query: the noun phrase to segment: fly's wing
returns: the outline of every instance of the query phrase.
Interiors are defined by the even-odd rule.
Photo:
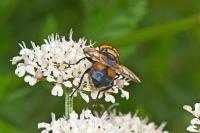
[[[85,54],[91,58],[93,60],[101,63],[110,67],[118,73],[121,74],[126,77],[129,78],[134,81],[139,83],[141,82],[139,78],[129,69],[126,67],[122,65],[117,63],[117,62],[109,60],[107,57],[102,54],[97,50],[94,48],[85,48],[84,50]]]
[[[138,83],[142,82],[140,80],[131,70],[124,66],[120,64],[115,64],[115,66],[111,67],[113,66],[109,66],[117,72],[117,73],[121,74],[126,77],[127,77],[136,82]]]

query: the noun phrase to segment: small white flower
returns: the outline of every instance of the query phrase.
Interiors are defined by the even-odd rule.
[[[91,92],[91,97],[92,99],[99,99],[100,98],[103,97],[104,94],[103,93],[100,93],[98,91],[93,91],[93,92]],[[98,93],[99,93],[99,96],[98,96]],[[97,97],[98,96],[98,97]]]
[[[105,95],[105,101],[115,103],[115,99],[114,96],[111,95],[107,93]]]
[[[14,57],[11,61],[13,66],[14,65],[16,64],[23,59],[23,57],[19,56]]]
[[[64,82],[62,83],[66,86],[64,87],[71,88],[72,87],[72,83],[69,81]]]
[[[194,118],[191,120],[191,124],[194,125],[200,125],[200,120],[198,118]]]
[[[53,76],[49,75],[51,76],[47,76],[47,78],[46,78],[48,82],[55,82],[56,81]]]
[[[87,109],[88,110],[83,110],[81,114],[79,115],[75,112],[74,111],[70,114],[70,118],[68,120],[64,118],[60,118],[56,120],[54,114],[52,114],[52,120],[50,124],[46,123],[43,122],[38,124],[38,128],[42,130],[41,132],[50,133],[48,132],[57,133],[132,133],[130,132],[137,133],[168,133],[167,131],[163,131],[163,129],[165,125],[164,123],[159,126],[157,126],[152,122],[148,123],[147,119],[141,119],[136,115],[132,116],[130,113],[126,114],[116,115],[116,113],[109,113],[110,115],[106,112],[105,111],[101,117],[93,115],[91,111]]]
[[[187,127],[187,131],[191,132],[195,132],[199,133],[199,130],[197,130],[197,126],[193,125],[191,125]]]
[[[80,93],[81,96],[88,104],[89,100],[89,96],[88,95],[81,92]]]
[[[73,81],[73,85],[78,86],[79,82],[80,82],[80,78],[75,78]]]
[[[97,91],[93,91],[92,93],[91,91],[91,98],[93,99],[97,99],[98,92]]]
[[[200,133],[200,103],[196,103],[195,106],[194,110],[192,110],[192,107],[188,105],[184,105],[183,108],[184,109],[192,114],[195,118],[194,117],[191,121],[191,126],[190,124],[187,128],[188,131],[192,132],[196,132]]]
[[[37,79],[29,75],[27,75],[26,77],[25,75],[24,81],[28,83],[30,83],[28,84],[32,86],[35,85],[37,83]]]
[[[26,72],[32,75],[35,75],[35,71],[34,66],[30,65],[26,66]]]
[[[46,129],[46,133],[47,132],[51,131],[51,127],[50,124],[48,124],[44,122],[40,123],[38,125],[39,130],[41,128],[45,128]]]
[[[75,120],[73,119],[78,119],[78,114],[76,112],[72,111],[72,113],[70,115],[70,119]]]
[[[24,64],[20,64],[16,67],[18,68],[15,70],[15,74],[20,77],[23,77],[25,75],[26,71],[26,66],[22,65]]]
[[[51,95],[58,96],[62,96],[63,94],[63,90],[61,84],[56,84],[53,88],[51,92],[53,94]]]
[[[122,93],[121,96],[122,97],[126,97],[124,98],[129,99],[129,92],[126,91],[122,89],[120,89]]]

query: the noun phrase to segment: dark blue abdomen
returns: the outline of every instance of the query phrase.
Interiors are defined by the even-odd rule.
[[[107,69],[102,69],[104,70],[94,70],[90,72],[90,76],[95,87],[99,88],[100,87],[105,87],[110,86],[113,80],[113,78],[109,77],[107,73]]]

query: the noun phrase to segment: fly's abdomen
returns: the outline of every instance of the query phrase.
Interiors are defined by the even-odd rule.
[[[106,87],[110,85],[112,83],[113,79],[114,78],[109,77],[107,74],[107,73],[106,69],[102,70],[95,70],[91,71],[90,75],[93,83],[95,87],[99,88],[102,87]]]

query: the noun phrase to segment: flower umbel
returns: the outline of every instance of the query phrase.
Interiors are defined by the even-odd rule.
[[[46,123],[39,123],[38,126],[39,129],[42,129],[42,132],[49,133],[49,132],[56,133],[131,133],[129,132],[138,133],[168,133],[167,131],[163,131],[165,124],[161,124],[160,126],[156,126],[153,122],[148,123],[148,119],[141,119],[136,115],[132,116],[130,113],[125,115],[121,114],[118,117],[115,112],[109,115],[106,111],[101,117],[95,116],[93,115],[90,110],[86,109],[88,110],[83,110],[79,117],[78,114],[74,112],[71,113],[70,117],[71,118],[67,120],[64,118],[60,118],[56,121],[55,114],[52,114],[52,120],[50,124]]]
[[[187,111],[191,113],[195,118],[194,117],[191,121],[191,126],[190,124],[187,128],[188,131],[192,132],[196,132],[200,133],[200,103],[197,103],[193,106],[195,106],[193,111],[192,108],[192,107],[188,105],[184,105],[183,108]]]
[[[84,53],[83,49],[87,47],[92,47],[93,45],[92,43],[86,44],[86,39],[80,38],[77,42],[72,39],[72,30],[67,41],[65,37],[61,37],[58,35],[52,35],[45,39],[43,45],[37,45],[31,41],[32,47],[31,49],[27,48],[23,41],[20,45],[21,49],[18,56],[15,57],[11,60],[13,65],[17,64],[17,67],[15,71],[15,74],[20,77],[24,77],[24,81],[28,83],[28,84],[32,86],[42,79],[44,79],[48,82],[54,83],[54,87],[52,89],[51,94],[55,96],[62,96],[64,91],[63,92],[63,88],[71,88],[73,91],[80,82],[80,79],[82,75],[88,68],[92,66],[92,63],[86,59],[76,64],[78,61],[86,56]],[[129,100],[129,92],[122,89],[125,86],[129,85],[128,80],[121,76],[115,80],[113,88],[105,92],[101,92],[98,98],[102,98],[104,95],[105,101],[114,103],[116,98],[111,94],[121,92],[121,96]],[[89,102],[89,98],[88,93],[91,92],[91,98],[96,100],[98,91],[91,89],[88,79],[88,75],[85,75],[82,84],[73,96],[77,96],[77,92],[81,94],[79,95],[87,102]],[[70,64],[75,64],[77,65],[68,65]]]

